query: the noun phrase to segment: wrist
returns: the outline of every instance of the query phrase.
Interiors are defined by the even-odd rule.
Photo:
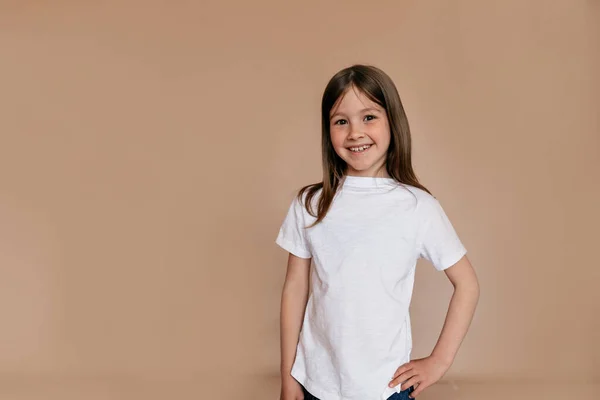
[[[448,368],[451,366],[454,360],[454,357],[438,352],[433,351],[430,357],[432,358],[438,363]]]
[[[287,388],[293,387],[298,384],[297,383],[297,382],[293,376],[289,374],[282,374],[281,379],[281,384],[283,388],[289,387]]]
[[[292,379],[294,379],[292,375],[291,374],[291,370],[282,370],[280,371],[281,375],[281,379],[282,381],[286,381]]]

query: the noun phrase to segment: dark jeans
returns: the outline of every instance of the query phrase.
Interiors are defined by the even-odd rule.
[[[399,393],[395,393],[388,398],[388,400],[406,400],[411,399],[407,396],[415,390],[412,386],[407,389],[403,390]],[[311,394],[303,387],[304,396],[304,400],[319,400],[319,399]]]

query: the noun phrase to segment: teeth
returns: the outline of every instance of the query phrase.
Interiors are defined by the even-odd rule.
[[[369,145],[363,145],[365,146],[357,147],[353,147],[349,149],[353,152],[360,152],[365,150],[369,148],[371,146]]]

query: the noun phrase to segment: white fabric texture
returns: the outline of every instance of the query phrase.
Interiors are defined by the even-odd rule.
[[[301,258],[312,258],[311,288],[291,374],[312,394],[322,400],[385,400],[400,388],[389,388],[388,384],[397,368],[410,360],[412,341],[409,308],[412,296],[416,263],[419,257],[429,260],[436,269],[441,271],[453,265],[466,254],[466,250],[439,202],[427,192],[412,186],[401,184],[390,178],[346,176],[343,181],[324,220],[316,226],[304,229],[316,220],[307,211],[296,196],[291,203],[276,240],[280,247]],[[318,193],[313,200],[315,212],[318,199]]]

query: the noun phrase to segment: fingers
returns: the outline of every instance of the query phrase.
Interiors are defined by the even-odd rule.
[[[410,369],[404,372],[403,372],[398,375],[393,379],[392,380],[389,385],[390,387],[394,387],[401,383],[405,382],[415,376],[416,376],[416,372],[414,369]],[[411,386],[402,385],[404,388],[404,386],[408,387]]]
[[[419,395],[420,395],[422,391],[423,391],[429,386],[428,384],[424,384],[424,382],[419,382],[418,384],[412,393],[409,394],[409,398],[413,399]]]
[[[411,386],[415,386],[420,383],[420,379],[419,375],[415,375],[409,379],[401,385],[401,390],[406,390],[410,388]]]
[[[417,391],[416,388],[413,392],[408,395],[409,399],[414,399],[419,395],[421,391]]]
[[[392,379],[396,378],[397,377],[403,373],[413,368],[412,367],[412,366],[409,361],[409,363],[406,363],[397,368]]]

